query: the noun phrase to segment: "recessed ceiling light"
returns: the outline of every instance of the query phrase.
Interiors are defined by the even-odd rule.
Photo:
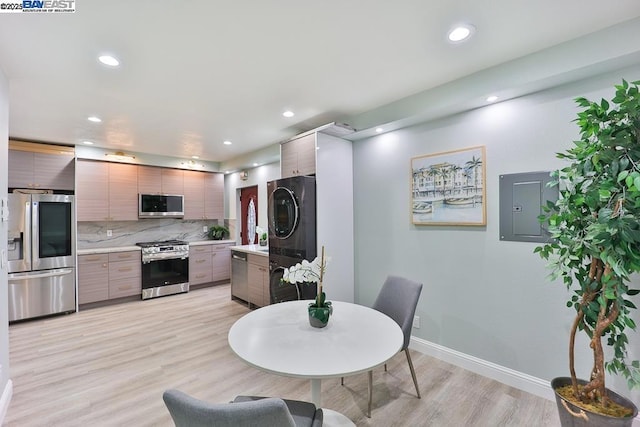
[[[464,41],[468,39],[475,31],[475,27],[468,24],[460,25],[455,27],[449,31],[448,36],[449,41],[455,43]]]
[[[253,166],[256,167],[258,166],[258,163],[253,163]]]
[[[228,171],[224,171],[225,174],[229,174],[231,172],[227,170]]]
[[[488,96],[486,99],[487,102],[492,103],[498,100],[498,97],[494,95],[490,95],[492,96]]]
[[[199,159],[199,156],[195,155],[191,156],[192,159]]]
[[[383,128],[379,127],[374,130],[378,133],[379,133],[383,132]]]
[[[85,145],[92,145],[95,144],[91,141],[83,141],[81,142]]]
[[[102,55],[98,58],[101,63],[102,63],[109,66],[115,67],[119,65],[119,61],[114,57],[109,55]]]
[[[226,140],[222,143],[225,145],[231,145],[232,143],[231,141],[227,140]]]
[[[88,120],[95,123],[99,123],[103,121],[98,117],[96,116],[90,116],[89,118],[88,116]]]
[[[288,110],[284,112],[281,114],[285,117],[289,118],[294,116],[294,113],[292,111]]]

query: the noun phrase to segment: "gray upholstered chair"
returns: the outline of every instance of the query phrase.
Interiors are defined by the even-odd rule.
[[[404,335],[404,340],[402,348],[405,352],[418,398],[421,398],[416,376],[408,347],[410,341],[412,324],[416,309],[423,285],[417,282],[402,277],[389,275],[384,283],[372,308],[373,308],[389,316],[398,323]],[[372,395],[372,371],[369,371],[369,390],[368,412],[367,416],[371,417]]]
[[[164,392],[163,399],[177,427],[310,427],[322,427],[323,419],[322,410],[311,403],[299,401],[247,396],[238,396],[232,403],[214,404],[202,401],[192,397],[180,391],[171,389]]]

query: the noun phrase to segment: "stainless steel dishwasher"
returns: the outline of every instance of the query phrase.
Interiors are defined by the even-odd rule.
[[[232,268],[231,289],[232,298],[235,297],[247,302],[249,301],[248,290],[248,275],[247,254],[244,252],[232,250],[231,255],[232,261],[231,270]]]

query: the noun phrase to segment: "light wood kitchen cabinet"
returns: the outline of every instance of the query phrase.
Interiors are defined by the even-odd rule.
[[[205,173],[204,204],[204,219],[224,219],[224,175],[221,173]]]
[[[90,255],[78,255],[78,304],[84,304],[107,300],[109,297],[109,288],[108,275],[109,271],[108,258],[108,254],[94,254]]]
[[[76,197],[77,221],[103,221],[108,220],[109,214],[109,167],[107,162],[99,162],[79,159],[76,163],[77,176]]]
[[[77,217],[78,221],[102,221],[125,220],[138,220],[137,184],[137,165],[84,160],[78,160],[76,165],[78,176],[78,181],[76,191]]]
[[[183,195],[184,191],[184,171],[176,169],[162,168],[161,175],[162,189],[162,193],[165,194]]]
[[[147,194],[162,194],[162,189],[161,172],[162,168],[149,166],[138,166],[138,193]]]
[[[196,171],[184,171],[184,206],[185,212],[184,219],[223,219],[224,215],[224,176],[220,173],[212,173]]]
[[[127,251],[121,252],[109,253],[109,278],[108,282],[109,294],[109,299],[125,297],[130,296],[141,295],[142,291],[141,284],[141,255],[140,251]]]
[[[166,168],[151,166],[138,166],[138,193],[151,194],[161,194],[184,195],[184,171],[176,169]]]
[[[75,187],[75,160],[73,150],[66,149],[60,152],[52,153],[44,153],[10,149],[8,152],[8,188],[45,189],[73,191]]]
[[[285,178],[293,176],[311,175],[316,173],[316,134],[313,133],[281,144],[281,177]]]
[[[204,219],[205,203],[204,197],[205,193],[205,178],[204,173],[197,171],[184,171],[184,219]]]
[[[230,280],[231,274],[231,270],[230,266],[231,262],[231,244],[219,244],[211,243],[213,244],[191,245],[189,249],[189,279],[190,285],[195,285],[226,280]]]
[[[140,251],[127,251],[104,254],[78,255],[78,304],[84,304],[105,301],[111,299],[137,295],[141,295],[141,266]]]
[[[109,163],[109,220],[115,221],[122,220],[138,220],[137,168],[137,165],[114,163]]]
[[[190,286],[213,282],[212,255],[212,250],[211,245],[199,245],[197,246],[190,246],[189,251],[189,280]]]
[[[269,276],[268,265],[268,257],[258,255],[248,254],[247,259],[248,273],[247,273],[249,292],[249,298],[248,302],[250,306],[252,305],[262,307],[270,304]]]
[[[212,262],[212,280],[215,281],[230,280],[231,276],[231,249],[230,251],[231,244],[216,244],[212,246],[211,256]]]

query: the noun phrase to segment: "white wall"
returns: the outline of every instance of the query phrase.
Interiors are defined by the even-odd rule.
[[[425,283],[416,314],[421,317],[421,328],[413,330],[414,337],[544,380],[568,374],[567,350],[568,334],[572,313],[565,305],[567,291],[562,283],[551,283],[543,260],[533,253],[536,244],[499,241],[498,190],[499,174],[551,170],[564,164],[554,156],[556,152],[566,149],[578,135],[578,127],[572,122],[578,110],[572,98],[584,95],[590,98],[613,97],[613,84],[619,84],[623,77],[630,81],[640,79],[640,66],[572,84],[360,141],[354,143],[355,254],[356,302],[371,306],[387,274],[399,274]],[[486,145],[487,201],[487,227],[415,226],[410,223],[410,159],[415,156],[468,147]],[[590,355],[582,345],[578,364],[582,376],[588,376]],[[640,335],[630,334],[630,356],[640,359]],[[628,395],[624,381],[616,380],[607,384],[623,394]],[[636,404],[640,406],[640,392],[631,395]],[[640,325],[640,314],[635,311],[635,321]]]
[[[12,385],[9,379],[9,360],[8,317],[7,272],[4,260],[7,249],[7,227],[6,222],[0,221],[0,424],[2,424],[11,397],[12,389]],[[8,105],[9,91],[8,82],[1,69],[0,72],[0,199],[6,199],[7,195],[8,181],[7,168],[8,146]]]
[[[280,163],[276,162],[260,166],[246,170],[248,174],[248,180],[240,180],[240,173],[234,173],[225,175],[224,186],[225,184],[225,199],[224,203],[225,209],[225,219],[233,221],[237,221],[236,236],[231,236],[232,240],[234,238],[239,242],[239,226],[240,222],[238,218],[239,212],[239,189],[258,185],[258,225],[266,230],[267,228],[267,215],[268,199],[266,186],[267,182],[280,178]]]

